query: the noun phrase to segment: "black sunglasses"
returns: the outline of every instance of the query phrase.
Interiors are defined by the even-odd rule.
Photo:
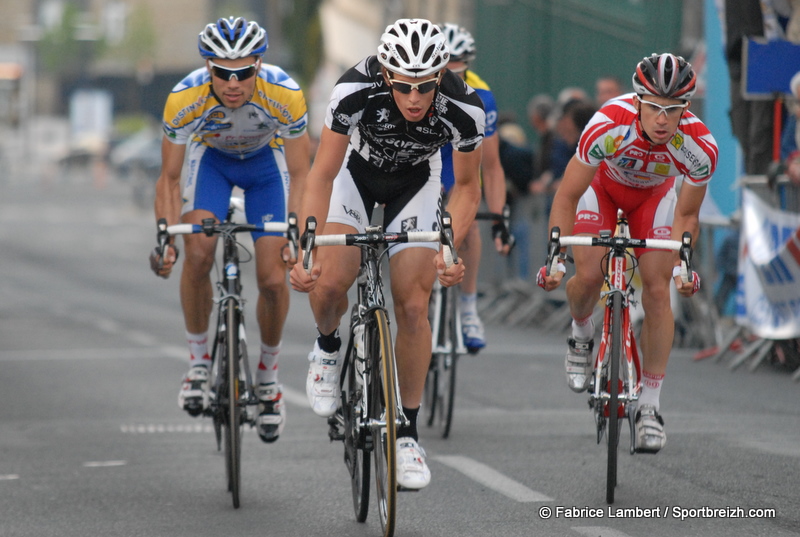
[[[231,69],[223,67],[210,60],[208,61],[213,75],[226,81],[234,79],[238,81],[243,81],[252,77],[256,74],[258,67],[258,61],[254,64],[238,68]]]
[[[395,90],[402,94],[410,94],[412,90],[416,89],[421,94],[426,94],[435,89],[438,86],[439,76],[416,83],[405,82],[392,79],[393,78],[388,78],[389,85]]]

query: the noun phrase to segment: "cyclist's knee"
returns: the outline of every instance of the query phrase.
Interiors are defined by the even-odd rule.
[[[399,325],[410,327],[417,325],[423,326],[427,323],[428,307],[429,305],[427,300],[423,300],[416,298],[411,298],[404,300],[397,300],[395,296],[395,313]]]

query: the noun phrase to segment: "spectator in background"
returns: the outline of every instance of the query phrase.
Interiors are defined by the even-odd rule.
[[[798,116],[800,116],[800,71],[790,80],[791,98],[787,99],[786,105],[789,112],[785,126],[782,141],[781,152],[781,156],[783,163],[782,167],[788,177],[795,183],[800,183],[800,123],[798,123]]]
[[[567,87],[560,92],[555,106],[548,119],[549,127],[552,132],[548,147],[544,148],[548,153],[542,156],[543,165],[539,173],[530,187],[531,192],[535,194],[545,193],[547,198],[546,213],[549,214],[549,206],[557,186],[557,181],[562,177],[568,163],[574,154],[578,137],[565,139],[564,134],[570,132],[570,126],[574,123],[575,117],[567,117],[567,112],[580,103],[587,104],[592,102],[586,92],[580,88],[574,87]]]
[[[731,108],[730,117],[733,134],[737,138],[744,154],[745,174],[766,174],[772,161],[773,135],[773,100],[745,100],[742,95],[743,72],[742,53],[745,37],[763,37],[774,39],[782,37],[782,30],[768,1],[752,0],[726,0],[717,2],[723,29],[723,38],[725,42],[725,55],[729,71]]]
[[[550,95],[544,94],[538,94],[531,98],[527,106],[527,111],[529,123],[537,136],[537,140],[534,142],[533,151],[534,156],[533,171],[533,176],[529,178],[528,182],[540,176],[549,166],[550,146],[551,148],[553,135],[549,119],[556,106],[556,102]]]
[[[500,160],[508,183],[508,194],[507,198],[511,211],[511,232],[516,240],[515,250],[510,254],[511,260],[510,264],[514,270],[514,276],[524,279],[528,277],[530,268],[529,264],[530,246],[530,224],[531,216],[530,197],[528,193],[528,184],[533,176],[534,153],[521,126],[510,116],[501,113],[498,122],[498,128]]]
[[[618,78],[610,75],[606,75],[597,79],[595,83],[595,105],[599,108],[609,100],[625,93],[625,91],[621,82]]]

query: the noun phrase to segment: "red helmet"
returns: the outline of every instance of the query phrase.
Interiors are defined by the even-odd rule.
[[[648,95],[685,100],[690,100],[696,90],[697,76],[691,65],[684,58],[668,53],[654,54],[640,61],[632,78],[633,90],[640,95]]]

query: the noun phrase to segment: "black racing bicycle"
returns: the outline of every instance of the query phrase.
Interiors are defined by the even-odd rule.
[[[384,537],[394,536],[398,486],[396,476],[396,451],[397,427],[409,423],[402,411],[389,315],[385,306],[381,262],[392,244],[411,242],[440,242],[445,245],[445,258],[448,265],[457,262],[449,216],[446,212],[442,219],[441,231],[388,233],[379,226],[368,227],[365,233],[326,235],[316,235],[316,220],[310,216],[307,223],[304,266],[307,271],[312,265],[311,252],[316,246],[353,245],[361,247],[361,263],[356,282],[357,294],[350,318],[350,333],[341,376],[341,403],[336,413],[328,419],[330,439],[344,442],[344,460],[351,478],[353,504],[357,521],[365,522],[368,514],[371,471],[375,473],[376,498]]]
[[[255,427],[255,407],[258,403],[253,384],[247,353],[244,307],[245,300],[242,296],[242,284],[240,274],[240,263],[251,261],[253,255],[236,240],[236,233],[260,231],[286,233],[293,258],[296,257],[298,237],[297,217],[291,212],[287,222],[271,222],[255,225],[233,221],[234,210],[243,210],[243,201],[239,198],[232,198],[226,221],[218,222],[212,218],[203,220],[202,224],[179,224],[167,226],[166,220],[159,220],[158,225],[159,250],[163,259],[170,235],[203,233],[209,237],[217,235],[222,237],[222,262],[216,285],[218,292],[215,302],[217,306],[217,321],[211,357],[212,363],[208,399],[209,403],[203,414],[212,418],[219,451],[224,446],[227,486],[231,494],[234,508],[239,508],[240,502],[242,428],[245,424]],[[240,260],[240,249],[249,256]]]
[[[435,424],[440,430],[443,438],[448,438],[451,430],[454,409],[456,385],[456,375],[459,357],[468,353],[473,354],[479,352],[469,350],[465,345],[459,303],[459,286],[445,287],[436,281],[431,296],[428,314],[432,332],[432,355],[423,395],[423,407],[427,425],[432,428]],[[508,233],[510,218],[509,206],[506,206],[502,214],[487,212],[476,213],[475,220],[490,220],[496,222],[495,227],[499,229],[498,233],[506,232],[506,241],[513,247],[515,238]]]

